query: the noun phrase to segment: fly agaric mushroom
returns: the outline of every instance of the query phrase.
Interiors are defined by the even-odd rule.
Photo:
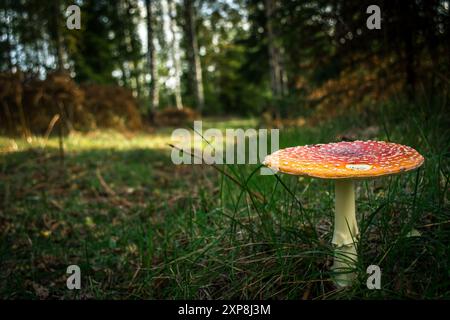
[[[417,151],[410,147],[398,144],[381,141],[356,141],[352,142],[343,142],[292,147],[279,150],[266,157],[264,161],[265,165],[275,170],[284,173],[326,179],[335,179],[335,213],[334,230],[332,242],[335,246],[333,267],[335,284],[339,287],[350,286],[356,274],[347,270],[354,269],[357,259],[356,244],[359,233],[355,213],[355,201],[354,180],[377,177],[401,173],[418,168],[423,164],[424,158]]]

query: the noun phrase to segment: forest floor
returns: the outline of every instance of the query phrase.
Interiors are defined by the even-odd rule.
[[[106,130],[87,133],[74,133],[64,138],[64,158],[58,150],[58,138],[34,138],[31,144],[22,139],[0,137],[0,297],[8,299],[20,298],[43,299],[51,298],[148,299],[225,299],[230,298],[253,299],[400,298],[450,298],[450,209],[448,195],[448,154],[441,150],[442,141],[430,142],[432,126],[421,138],[418,128],[396,124],[384,129],[333,122],[319,127],[284,128],[280,132],[280,147],[334,141],[344,136],[395,140],[413,146],[428,159],[421,170],[398,176],[362,182],[357,185],[358,216],[361,232],[357,281],[352,288],[336,290],[330,278],[333,201],[333,184],[328,181],[287,176],[262,176],[258,174],[259,165],[223,165],[224,175],[208,165],[174,165],[170,158],[171,128],[165,128],[150,132],[124,133]],[[256,119],[229,119],[225,121],[205,120],[205,127],[232,128],[256,127]],[[368,290],[366,286],[366,267],[375,263],[382,268],[382,290]],[[67,266],[80,265],[82,276],[82,290],[67,290]]]

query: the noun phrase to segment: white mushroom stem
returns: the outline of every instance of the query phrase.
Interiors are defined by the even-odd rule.
[[[332,243],[336,246],[334,254],[334,263],[332,268],[334,273],[334,279],[336,286],[343,287],[351,285],[356,275],[354,271],[355,265],[357,260],[357,256],[355,242],[357,241],[358,229],[355,212],[355,197],[354,184],[353,180],[337,180],[335,184],[335,214],[334,231]]]

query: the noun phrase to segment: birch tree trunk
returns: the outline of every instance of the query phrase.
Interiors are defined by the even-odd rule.
[[[150,84],[149,90],[150,106],[149,115],[152,121],[154,112],[159,106],[159,96],[158,79],[157,68],[156,53],[153,40],[153,23],[152,4],[151,0],[145,0],[146,9],[147,15],[147,21],[146,19],[147,27],[147,60],[151,79]]]
[[[183,107],[181,93],[181,71],[180,52],[180,48],[179,41],[177,37],[176,12],[176,8],[175,3],[171,0],[167,0],[170,24],[170,28],[172,35],[172,42],[171,44],[172,50],[171,50],[175,73],[174,78],[175,76],[175,100],[177,109],[182,109]]]
[[[127,23],[125,26],[125,32],[127,39],[126,41],[129,53],[133,53],[136,52],[135,42],[133,38],[133,26],[131,25],[133,18],[131,14],[130,8],[133,6],[130,0],[126,0],[124,3],[124,11],[127,19]],[[133,55],[130,62],[130,75],[134,84],[134,92],[139,99],[141,98],[142,92],[140,78],[141,71],[139,67],[139,63],[138,59]]]
[[[195,13],[192,0],[184,0],[185,12],[186,33],[188,46],[187,55],[188,53],[189,67],[190,71],[189,76],[193,85],[194,93],[195,97],[196,107],[199,111],[203,110],[204,106],[204,94],[202,76],[202,70],[200,60],[198,44],[195,25]]]

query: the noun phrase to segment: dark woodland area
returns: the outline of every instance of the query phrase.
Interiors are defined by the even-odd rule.
[[[450,299],[450,183],[450,2],[446,0],[375,1],[305,0],[0,0],[0,299],[435,299]],[[191,130],[195,121],[202,121],[204,129],[279,129],[280,148],[341,141],[374,140],[404,144],[417,150],[426,160],[417,171],[356,183],[357,217],[360,224],[356,281],[350,288],[336,289],[331,278],[334,194],[330,180],[288,175],[265,176],[257,174],[263,163],[207,165],[173,164],[173,131],[181,127]],[[381,290],[366,290],[367,265],[379,264],[383,271]],[[83,274],[81,290],[66,289],[66,267],[78,264]],[[205,138],[203,149],[212,143]]]

